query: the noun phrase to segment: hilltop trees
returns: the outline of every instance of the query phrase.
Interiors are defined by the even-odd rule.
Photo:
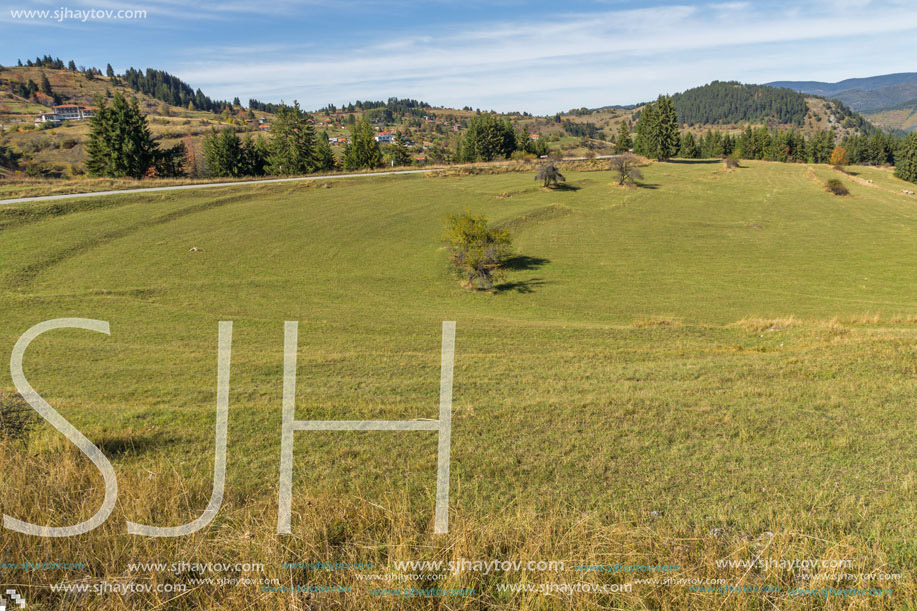
[[[133,99],[129,102],[119,92],[113,95],[111,106],[106,106],[105,99],[99,98],[97,102],[98,109],[91,120],[87,167],[90,174],[98,176],[142,178],[154,163],[157,147],[153,140],[145,118],[141,115],[137,100]]]
[[[350,142],[346,145],[343,158],[343,165],[345,170],[372,169],[383,166],[383,160],[380,148],[374,137],[374,131],[368,119],[365,115],[361,120],[352,126]]]
[[[660,95],[656,103],[647,104],[643,109],[636,127],[637,137],[634,150],[639,154],[659,160],[666,160],[678,154],[680,144],[678,120],[671,97]]]
[[[911,132],[903,141],[900,146],[895,158],[896,162],[895,176],[904,180],[917,183],[917,132]]]
[[[759,85],[746,85],[735,82],[725,82],[715,81],[710,84],[688,90],[682,93],[674,95],[672,99],[681,123],[690,125],[705,124],[728,124],[744,122],[761,122],[771,120],[784,124],[803,125],[808,110],[805,95],[788,89]]]

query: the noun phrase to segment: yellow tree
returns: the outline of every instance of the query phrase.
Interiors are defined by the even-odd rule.
[[[849,162],[846,148],[840,145],[834,147],[828,163],[836,167],[842,167],[848,164]]]

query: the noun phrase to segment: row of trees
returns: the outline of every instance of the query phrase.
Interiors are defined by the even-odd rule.
[[[191,108],[219,113],[228,108],[232,110],[232,105],[227,101],[215,101],[207,96],[199,89],[195,90],[189,85],[180,79],[164,71],[149,69],[145,71],[129,68],[119,79],[129,87],[171,105]],[[110,70],[109,75],[114,77],[114,72]]]
[[[455,159],[460,162],[490,161],[496,159],[509,158],[516,150],[539,156],[548,154],[547,144],[539,140],[532,140],[527,130],[517,133],[508,118],[501,120],[495,113],[477,114],[469,120],[467,129],[457,143]]]
[[[181,143],[166,149],[161,149],[153,139],[145,118],[141,113],[136,99],[128,100],[119,93],[115,93],[110,107],[101,97],[97,102],[98,109],[92,117],[88,148],[87,169],[91,175],[101,176],[141,178],[150,174],[165,177],[184,176],[185,145]]]
[[[335,160],[326,135],[316,136],[311,119],[295,102],[293,106],[283,106],[278,109],[272,124],[272,137],[268,143],[260,137],[255,139],[249,134],[243,141],[232,128],[227,127],[220,131],[213,128],[203,141],[203,150],[207,173],[212,176],[232,177],[270,175],[296,175],[335,169]]]

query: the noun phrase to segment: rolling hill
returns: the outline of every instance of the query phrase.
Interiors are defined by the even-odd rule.
[[[136,548],[149,558],[251,559],[265,563],[260,578],[353,590],[296,600],[298,609],[443,609],[442,599],[415,597],[407,608],[382,601],[352,571],[291,571],[284,563],[305,560],[372,563],[378,573],[397,572],[392,562],[485,558],[568,561],[565,571],[532,573],[538,579],[601,584],[632,576],[574,570],[573,564],[674,565],[667,578],[742,584],[747,567],[719,565],[719,558],[755,560],[768,544],[790,558],[852,558],[858,573],[909,573],[917,553],[914,340],[917,300],[913,262],[917,256],[917,209],[890,173],[878,168],[852,168],[862,184],[825,166],[752,162],[730,173],[718,162],[656,163],[646,167],[642,189],[618,189],[612,172],[565,170],[570,189],[549,191],[532,182],[532,173],[381,177],[308,185],[289,183],[0,206],[0,346],[9,351],[23,331],[42,320],[77,315],[110,322],[111,335],[61,329],[35,340],[25,370],[36,390],[110,457],[119,479],[118,510],[98,531],[35,551],[35,537],[6,532],[5,557],[52,562],[67,554],[88,559],[122,558]],[[432,535],[437,445],[430,432],[296,432],[292,536],[275,534],[283,368],[283,321],[299,321],[298,419],[434,419],[438,410],[441,322],[457,321],[449,534]],[[8,514],[40,524],[86,519],[99,503],[104,484],[77,450],[47,425],[24,447],[0,443],[0,504]],[[639,583],[616,595],[589,590],[574,602],[500,588],[526,578],[517,571],[443,573],[435,587],[475,589],[475,598],[453,604],[455,609],[724,609],[722,592]],[[511,229],[518,257],[495,294],[466,292],[450,272],[439,238],[445,214],[468,209]],[[212,494],[217,321],[233,321],[226,493],[215,522],[195,536],[141,539],[125,532],[124,520],[160,525],[181,525],[201,514]],[[141,609],[293,609],[258,587],[193,588],[175,602],[140,591],[127,604]],[[800,582],[785,570],[756,572],[753,587],[769,587],[771,608],[826,609],[825,597],[789,595]],[[34,608],[64,608],[48,584],[73,579],[73,572],[31,572]],[[917,600],[914,582],[904,578],[891,595],[869,597],[872,610],[907,609]],[[124,579],[126,562],[96,562],[93,579]],[[847,182],[851,196],[835,198],[821,184],[832,176]],[[65,608],[125,608],[117,597],[116,606],[94,607],[69,598]],[[728,609],[764,609],[741,598]]]

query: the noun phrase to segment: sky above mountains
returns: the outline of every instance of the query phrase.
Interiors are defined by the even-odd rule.
[[[117,69],[154,67],[173,73],[217,99],[298,100],[307,109],[356,100],[413,97],[437,105],[550,113],[575,107],[635,103],[716,80],[763,82],[778,80],[834,80],[894,72],[917,71],[917,4],[911,0],[810,0],[806,2],[637,2],[613,0],[557,3],[502,0],[449,2],[445,0],[325,1],[252,3],[236,0],[199,6],[177,0],[63,2],[7,4],[0,13],[0,64],[45,54],[103,68],[109,62]],[[118,10],[146,11],[145,18],[116,18]],[[85,18],[86,10],[115,11],[109,16]],[[50,11],[46,16],[17,11]]]

